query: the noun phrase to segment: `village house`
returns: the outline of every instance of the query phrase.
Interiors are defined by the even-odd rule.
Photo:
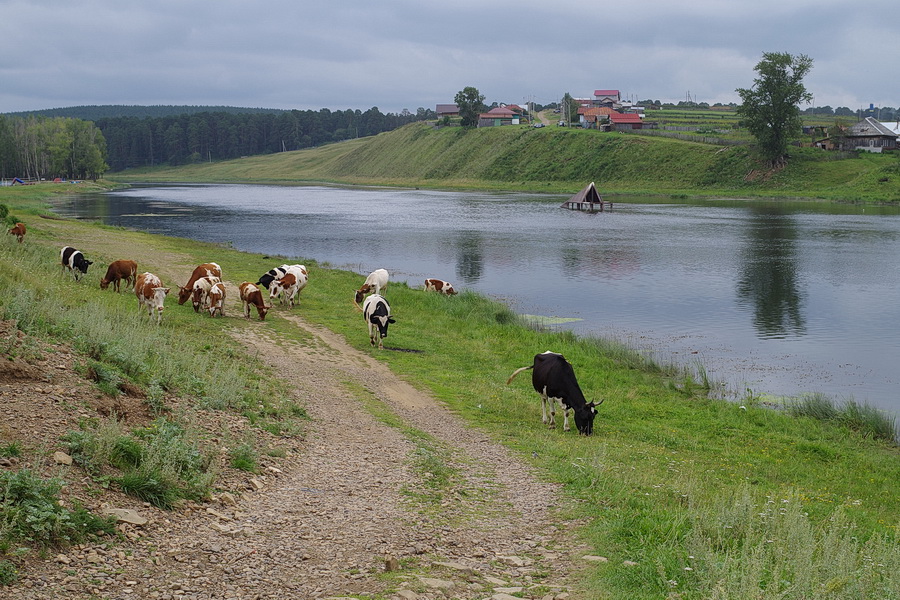
[[[898,133],[897,128],[891,128],[892,124],[883,124],[870,116],[855,124],[850,126],[841,141],[841,150],[861,150],[879,153],[883,151],[889,151],[898,149]]]
[[[595,90],[592,105],[596,107],[607,107],[615,109],[621,107],[621,96],[619,90]]]
[[[520,122],[520,114],[505,106],[499,106],[479,115],[478,127],[487,127],[509,125],[518,125]]]
[[[436,112],[438,119],[440,119],[446,116],[449,117],[459,117],[459,109],[458,105],[454,104],[436,104]]]

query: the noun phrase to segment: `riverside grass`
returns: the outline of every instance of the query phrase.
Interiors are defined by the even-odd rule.
[[[363,185],[565,193],[572,194],[594,180],[603,194],[689,196],[810,198],[846,202],[900,203],[900,154],[837,153],[808,148],[792,148],[786,168],[770,171],[755,156],[750,146],[719,146],[658,137],[551,127],[536,129],[524,126],[465,129],[456,127],[436,129],[424,124],[411,124],[393,131],[318,148],[221,162],[130,170],[107,175],[116,181],[183,182],[338,183]]]
[[[310,269],[310,282],[294,312],[345,337],[352,346],[372,354],[410,382],[434,395],[469,423],[511,447],[548,478],[564,486],[561,517],[574,518],[589,553],[607,556],[608,562],[584,567],[582,584],[585,598],[900,598],[900,453],[894,444],[867,438],[841,423],[792,416],[748,402],[743,406],[704,397],[695,385],[672,385],[676,373],[664,366],[647,368],[624,352],[566,332],[537,331],[523,324],[507,307],[467,291],[451,298],[392,283],[388,293],[396,320],[384,351],[371,350],[362,318],[353,309],[350,295],[361,283],[362,275],[329,268],[306,257],[262,257],[212,245],[69,221],[30,219],[26,247],[5,243],[0,273],[7,273],[18,252],[43,252],[42,245],[55,249],[68,242],[104,262],[120,256],[104,255],[104,248],[128,247],[142,267],[152,269],[174,260],[186,266],[215,259],[231,281],[251,280],[279,262],[303,262]],[[592,438],[545,428],[540,422],[539,398],[525,379],[505,386],[507,376],[546,349],[563,353],[573,365],[588,400],[603,399]],[[206,364],[206,339],[224,327],[249,328],[304,344],[293,325],[273,311],[265,322],[231,319],[205,319],[169,301],[161,327],[138,321],[132,327],[153,332],[163,341],[179,339],[183,365]],[[12,286],[45,295],[62,288],[90,307],[96,321],[134,309],[133,300],[100,291],[90,277],[77,284],[55,271],[48,283],[24,274],[7,274],[0,296],[5,311]],[[253,367],[234,371],[237,389],[256,389],[260,365],[235,345],[227,345],[222,361],[239,360]],[[0,190],[0,199],[21,214],[44,211],[38,194],[27,203]],[[175,390],[193,397],[193,383],[173,370],[169,377]],[[75,324],[51,334],[77,340],[82,325]],[[161,360],[175,361],[175,346],[161,345]]]

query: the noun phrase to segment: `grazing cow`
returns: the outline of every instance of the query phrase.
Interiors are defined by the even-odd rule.
[[[221,269],[219,265],[215,263],[206,263],[198,266],[194,269],[190,278],[186,285],[179,287],[178,304],[182,306],[193,293],[194,283],[200,278],[210,276],[221,278],[222,276]]]
[[[564,430],[569,431],[568,416],[569,409],[574,412],[574,420],[580,434],[591,435],[597,406],[603,403],[587,402],[578,384],[572,367],[562,355],[550,351],[535,355],[533,365],[518,369],[507,379],[507,385],[523,370],[533,369],[532,378],[533,387],[542,397],[542,422],[548,424],[546,405],[550,407],[549,427],[555,427],[555,398],[564,409]]]
[[[213,285],[221,281],[218,277],[209,276],[199,278],[195,281],[192,292],[192,302],[195,312],[199,312],[202,307],[204,309],[208,307],[208,293]]]
[[[249,282],[242,282],[239,287],[241,302],[242,300],[243,311],[246,318],[250,318],[250,305],[256,306],[260,320],[264,320],[268,311],[273,306],[265,304],[262,294],[258,286]]]
[[[261,276],[256,283],[259,288],[270,289],[270,286],[273,281],[282,277],[286,274],[288,265],[280,265],[282,266],[271,269]]]
[[[120,290],[120,283],[124,280],[127,285],[134,287],[137,268],[137,262],[130,260],[116,260],[109,265],[105,276],[100,281],[100,288],[103,290],[107,289],[111,282],[117,294]]]
[[[26,234],[26,225],[18,221],[13,227],[8,230],[8,234],[16,236],[19,243],[22,243]]]
[[[385,299],[381,296],[377,294],[372,294],[366,298],[363,307],[363,314],[367,324],[371,346],[376,346],[376,337],[378,337],[378,348],[383,350],[383,339],[387,336],[389,324],[395,323],[395,319],[390,315],[390,307]]]
[[[282,277],[273,281],[270,288],[270,302],[274,298],[280,295],[282,305],[289,303],[290,307],[294,307],[295,299],[308,283],[308,276],[300,272],[288,272]]]
[[[216,282],[211,287],[207,295],[208,301],[208,308],[210,316],[215,317],[217,312],[219,316],[224,316],[225,285],[221,282]]]
[[[151,319],[155,308],[157,316],[157,324],[159,325],[161,321],[161,315],[164,308],[164,303],[165,297],[169,292],[171,288],[163,287],[160,278],[154,274],[146,272],[137,276],[135,287],[135,293],[139,302],[138,306],[139,310],[144,306],[147,306],[148,313]]]
[[[446,295],[456,295],[457,293],[450,283],[440,279],[430,278],[425,280],[425,291],[433,291],[445,294]]]
[[[86,274],[88,267],[94,262],[86,260],[83,254],[79,251],[72,247],[66,246],[61,251],[61,261],[63,269],[67,269],[71,272],[76,281],[80,280],[81,275]]]
[[[377,269],[368,275],[362,287],[357,290],[355,296],[355,301],[357,305],[362,301],[366,294],[373,293],[380,296],[382,290],[387,287],[389,279],[389,274],[387,270],[383,269]]]

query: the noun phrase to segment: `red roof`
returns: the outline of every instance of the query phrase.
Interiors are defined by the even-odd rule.
[[[610,119],[612,123],[616,124],[621,123],[625,124],[630,123],[641,123],[642,121],[640,115],[633,113],[629,113],[623,114],[614,112],[610,114]]]
[[[619,90],[594,90],[594,96],[614,96],[618,97],[620,94]]]

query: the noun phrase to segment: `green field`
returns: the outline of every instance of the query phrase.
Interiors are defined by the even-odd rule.
[[[436,129],[424,124],[414,124],[386,133],[312,149],[221,162],[125,171],[109,175],[115,181],[252,182],[299,183],[322,182],[368,185],[574,193],[593,180],[602,194],[640,194],[690,196],[805,198],[845,202],[900,203],[900,154],[838,154],[810,148],[792,148],[788,166],[774,171],[758,160],[750,146],[721,146],[667,138],[550,127],[536,129],[526,125],[476,129],[452,127]]]
[[[578,533],[593,553],[610,559],[581,573],[584,599],[781,599],[900,598],[900,453],[894,442],[876,439],[850,421],[793,417],[750,396],[737,403],[709,399],[703,378],[665,365],[653,365],[618,345],[561,332],[533,330],[503,305],[469,292],[451,298],[399,286],[391,289],[391,301],[399,323],[391,329],[391,345],[417,352],[379,352],[374,355],[401,376],[435,395],[466,421],[504,443],[565,490],[564,515],[582,523]],[[234,280],[256,277],[273,259],[193,242],[77,222],[53,221],[52,229],[37,218],[50,185],[21,190],[0,189],[0,201],[29,224],[28,255],[10,238],[0,245],[0,318],[15,318],[28,335],[80,345],[97,337],[98,323],[135,319],[134,340],[110,332],[102,344],[83,347],[84,357],[105,364],[141,388],[163,385],[208,410],[231,410],[269,426],[289,440],[291,411],[279,405],[259,405],[257,362],[221,332],[221,328],[252,326],[242,320],[197,319],[189,307],[169,306],[162,327],[152,327],[154,360],[169,367],[162,382],[140,367],[146,344],[131,301],[86,285],[74,286],[53,267],[58,246],[69,240],[95,240],[97,260],[109,261],[102,247],[131,247],[151,270],[174,260],[197,264],[214,255]],[[562,353],[572,362],[588,399],[604,399],[591,438],[542,427],[538,397],[525,379],[505,386],[506,376],[547,348]],[[335,331],[360,350],[369,347],[357,320],[337,310],[360,277],[301,258],[314,273],[314,282],[304,292],[302,318]],[[360,171],[383,177],[374,145],[389,143],[387,135],[318,151],[316,169],[341,169],[356,152]],[[300,335],[291,324],[275,315],[264,324],[270,335],[290,339]],[[246,160],[261,167],[265,161],[312,161],[313,152]],[[186,369],[198,374],[213,360],[220,382],[180,375]],[[471,136],[411,128],[403,136]],[[207,342],[211,335],[222,342],[212,351]],[[90,318],[78,317],[88,305]]]

